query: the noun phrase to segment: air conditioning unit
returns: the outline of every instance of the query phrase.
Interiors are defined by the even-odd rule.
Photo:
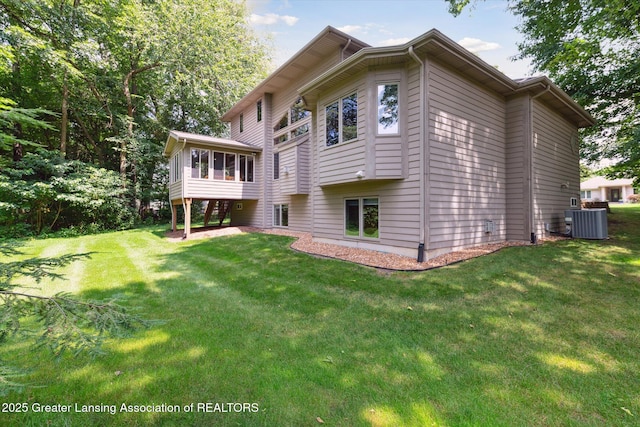
[[[575,238],[590,239],[604,239],[608,238],[608,233],[607,214],[606,209],[586,209],[582,210],[565,210],[565,219],[568,224],[570,223],[571,233],[571,237]]]

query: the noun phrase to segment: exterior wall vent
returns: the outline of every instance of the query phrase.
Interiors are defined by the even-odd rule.
[[[575,238],[590,239],[604,239],[608,238],[608,231],[607,214],[606,209],[586,209],[584,210],[565,210],[565,216],[566,220],[571,223],[571,237]]]
[[[487,233],[494,233],[495,231],[495,225],[494,221],[490,220],[485,220],[484,225],[484,232]]]

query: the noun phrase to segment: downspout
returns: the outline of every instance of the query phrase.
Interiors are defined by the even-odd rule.
[[[184,172],[184,161],[186,156],[184,154],[184,150],[187,142],[186,138],[183,138],[183,144],[181,150],[182,154],[183,153],[181,165],[182,170],[181,179],[181,198],[183,210],[183,211],[186,216],[186,209],[185,196],[184,198],[185,192],[185,182],[186,178]],[[186,229],[183,234],[183,239],[186,239]]]
[[[344,59],[344,55],[347,49],[350,45],[352,43],[352,39],[348,39],[348,40],[345,46],[342,48],[341,53],[340,61],[342,62]]]
[[[420,59],[414,51],[413,45],[408,47],[408,54],[420,65],[420,97],[419,106],[421,118],[420,117],[419,138],[419,155],[420,157],[419,166],[419,240],[417,262],[423,262],[426,236],[425,219],[426,221],[425,204],[425,157],[425,121],[429,119],[425,109],[425,97],[424,88],[426,75],[424,62]]]
[[[534,174],[534,143],[533,136],[534,132],[533,125],[533,100],[545,94],[552,88],[547,84],[545,89],[536,95],[529,97],[529,125],[531,126],[530,133],[530,145],[529,168],[529,181],[530,225],[531,233],[530,242],[534,245],[537,241],[537,237],[535,231],[535,221],[534,198],[534,188],[533,184]]]

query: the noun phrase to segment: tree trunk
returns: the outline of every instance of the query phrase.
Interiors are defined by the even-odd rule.
[[[65,70],[63,77],[62,99],[61,112],[60,144],[60,151],[63,158],[66,158],[67,140],[68,118],[68,100],[69,92],[67,82],[67,71]]]
[[[126,173],[127,155],[126,151],[127,147],[127,141],[132,141],[134,134],[133,129],[135,108],[133,104],[131,88],[133,78],[140,73],[157,67],[161,64],[157,62],[130,71],[125,77],[123,84],[123,90],[127,104],[127,114],[128,118],[127,129],[127,137],[121,140],[120,149],[120,173],[123,184],[126,188]]]
[[[23,155],[23,149],[22,145],[18,142],[15,142],[13,146],[13,160],[14,162],[18,162],[22,159]]]

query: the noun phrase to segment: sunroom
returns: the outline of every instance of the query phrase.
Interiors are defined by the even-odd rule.
[[[261,175],[258,161],[262,148],[238,141],[172,130],[169,135],[162,154],[169,159],[169,196],[172,208],[172,230],[177,231],[177,208],[182,205],[184,212],[184,236],[189,237],[191,230],[191,206],[194,201],[207,201],[204,219],[206,227],[213,215],[222,223],[231,210],[233,203],[245,200],[258,200],[260,192],[258,180]]]

